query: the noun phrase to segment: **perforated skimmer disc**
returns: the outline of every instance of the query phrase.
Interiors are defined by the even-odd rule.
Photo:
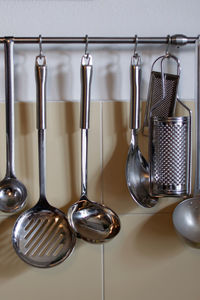
[[[71,253],[75,245],[75,241],[76,239],[74,234],[71,230],[68,221],[64,214],[60,210],[53,208],[51,211],[50,209],[38,211],[32,208],[20,216],[17,220],[13,229],[13,235],[12,237],[14,249],[22,260],[31,265],[37,267],[45,268],[54,266],[60,263],[68,257]]]

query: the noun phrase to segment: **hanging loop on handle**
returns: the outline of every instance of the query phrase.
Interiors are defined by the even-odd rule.
[[[138,54],[136,50],[137,50],[138,41],[138,37],[139,36],[135,35],[135,43],[134,52],[133,56],[137,56]]]
[[[46,59],[44,53],[43,55],[42,44],[42,37],[43,36],[39,35],[39,55],[37,56],[38,64],[46,64]]]
[[[89,56],[88,49],[88,35],[86,35],[85,38],[85,56],[88,57]]]
[[[167,34],[167,40],[168,40],[166,49],[165,53],[166,57],[169,53],[170,39],[171,39],[169,34],[168,36]]]
[[[162,97],[164,101],[166,94],[166,87],[165,78],[165,74],[163,70],[163,63],[165,59],[170,59],[170,58],[174,60],[176,62],[177,66],[177,75],[180,76],[180,63],[179,59],[175,56],[169,53],[169,52],[165,52],[167,53],[161,58],[161,71],[162,85],[163,97]]]

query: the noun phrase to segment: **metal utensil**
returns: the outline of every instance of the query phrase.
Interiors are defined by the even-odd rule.
[[[154,206],[157,202],[157,200],[149,196],[149,167],[147,162],[143,156],[138,146],[138,135],[137,137],[139,127],[140,99],[140,93],[141,71],[141,61],[140,57],[137,53],[132,56],[131,71],[131,85],[132,89],[130,105],[130,119],[131,137],[131,141],[129,149],[128,154],[126,165],[126,179],[129,192],[134,201],[139,205],[146,208],[150,208]]]
[[[142,132],[144,132],[144,128],[149,126],[150,112],[154,106],[164,98],[165,99],[158,108],[154,110],[153,115],[159,117],[168,117],[173,116],[174,110],[175,108],[177,92],[180,75],[180,64],[178,58],[166,51],[166,54],[159,57],[155,60],[152,66],[147,99],[147,103],[145,113],[143,125]],[[176,63],[177,67],[177,74],[171,74],[163,72],[163,63],[165,59],[169,60],[170,59]],[[153,70],[157,62],[161,61],[161,71],[159,72]],[[164,87],[162,86],[164,82]]]
[[[32,266],[44,268],[55,266],[60,263],[70,255],[75,245],[75,234],[73,233],[63,212],[49,204],[46,198],[46,181],[45,177],[46,161],[46,145],[45,141],[46,125],[46,73],[47,71],[46,60],[44,56],[36,58],[36,74],[37,96],[37,121],[39,153],[39,174],[40,196],[38,203],[32,208],[22,214],[17,220],[13,229],[12,239],[14,248],[19,257],[24,261]],[[43,58],[43,64],[38,62]]]
[[[173,213],[173,223],[176,230],[179,235],[187,242],[192,246],[196,247],[200,247],[200,36],[196,41],[196,161],[195,178],[195,182],[194,197],[183,201],[177,205]]]
[[[75,203],[69,208],[68,213],[68,219],[71,226],[77,234],[77,236],[88,242],[95,243],[101,243],[109,240],[117,235],[120,229],[120,222],[119,218],[116,213],[109,208],[105,206],[95,202],[90,201],[87,196],[87,190],[88,146],[89,113],[90,109],[90,95],[92,75],[92,58],[90,54],[85,54],[82,58],[81,68],[82,82],[82,90],[81,113],[81,196],[79,201]]]
[[[149,152],[150,178],[150,194],[155,197],[176,196],[185,196],[190,194],[191,190],[191,112],[189,108],[178,99],[177,100],[180,105],[187,111],[188,116],[174,117],[167,108],[172,105],[175,110],[176,98],[175,100],[171,97],[170,102],[168,98],[168,89],[166,85],[165,75],[163,71],[163,61],[167,58],[169,54],[166,54],[161,60],[162,98],[152,106],[149,115],[150,123]],[[169,56],[177,62],[177,73],[179,73],[180,65],[178,59],[171,55]]]
[[[6,106],[6,145],[7,165],[6,174],[4,178],[0,183],[0,210],[7,213],[14,213],[18,211],[23,208],[26,203],[27,191],[24,185],[16,178],[14,166],[14,66],[13,51],[14,43],[13,38],[6,37],[4,45],[5,55],[5,76]]]

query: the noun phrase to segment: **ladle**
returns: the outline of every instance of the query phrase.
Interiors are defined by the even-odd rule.
[[[185,200],[179,203],[176,207],[173,213],[173,223],[176,230],[179,235],[189,244],[194,247],[200,247],[200,36],[196,41],[196,84],[196,135],[197,133],[196,140],[196,161],[195,178],[195,182],[194,197]]]
[[[14,69],[13,50],[14,42],[12,38],[7,37],[4,44],[5,58],[5,83],[6,99],[5,103],[6,107],[6,145],[7,165],[6,174],[4,178],[0,183],[0,211],[8,213],[14,213],[22,209],[26,202],[27,195],[27,191],[24,185],[17,179],[15,175],[14,164]]]
[[[90,54],[85,54],[82,58],[81,75],[82,73],[82,91],[81,114],[81,196],[79,201],[75,203],[69,208],[68,213],[68,219],[70,224],[78,236],[84,240],[93,243],[101,243],[109,240],[117,235],[120,229],[120,222],[119,218],[116,213],[109,208],[105,206],[95,202],[89,200],[87,196],[87,172],[88,150],[88,134],[89,122],[90,100],[90,94],[92,74],[92,58]]]
[[[140,100],[140,92],[141,70],[141,60],[139,54],[135,53],[132,58],[131,71],[131,87],[132,89],[130,107],[130,119],[131,137],[131,141],[128,153],[127,161],[126,166],[126,179],[129,192],[134,201],[140,206],[145,208],[149,208],[154,207],[157,203],[157,199],[152,198],[149,194],[149,167],[147,162],[143,156],[138,146],[138,135],[137,137],[139,126]]]
[[[46,268],[54,266],[60,263],[69,256],[74,248],[76,240],[75,235],[71,229],[67,219],[64,213],[58,209],[52,206],[47,202],[46,193],[46,131],[46,77],[47,71],[46,60],[44,56],[36,58],[36,73],[37,95],[37,117],[39,164],[39,179],[40,195],[39,200],[34,207],[24,212],[17,220],[14,226],[12,235],[13,247],[20,258],[27,263],[35,267]],[[40,62],[41,58],[44,62]]]

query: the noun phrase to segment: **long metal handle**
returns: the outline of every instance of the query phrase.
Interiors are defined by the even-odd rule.
[[[196,89],[195,87],[196,93],[196,163],[195,176],[195,180],[194,195],[199,195],[200,193],[200,36],[196,41]]]
[[[43,63],[39,65],[39,57],[37,57],[36,60],[36,65],[35,69],[36,77],[36,92],[37,98],[36,102],[37,108],[37,119],[38,139],[38,143],[39,165],[39,180],[40,194],[40,198],[43,202],[45,198],[46,200],[46,129],[46,83],[47,71],[46,60],[44,57]]]
[[[130,111],[130,128],[133,129],[138,130],[140,126],[140,117],[139,119],[140,111],[140,92],[141,72],[141,62],[140,57],[138,54],[132,57],[131,72],[131,92]]]
[[[92,59],[90,55],[84,55],[82,59],[81,72],[82,95],[81,98],[80,120],[81,134],[81,192],[82,196],[87,194],[87,180],[88,158],[88,133],[90,113],[90,102],[91,92],[92,70]]]
[[[37,96],[36,94],[37,100],[37,129],[42,130],[42,129],[46,129],[46,83],[47,71],[46,58],[44,57],[42,57],[43,61],[41,65],[39,62],[40,58],[39,56],[37,57],[36,58],[36,65],[35,69],[36,75],[36,90]]]
[[[14,53],[13,55],[14,42],[12,37],[7,37],[6,36],[4,45],[5,63],[5,95],[6,117],[6,145],[7,165],[6,176],[15,178],[14,159]]]
[[[89,128],[90,118],[90,103],[91,91],[92,71],[93,70],[92,63],[92,59],[91,55],[85,55],[82,57],[81,72],[82,90],[81,101],[81,105],[80,114],[81,112],[80,119],[80,127],[83,129],[87,129]]]

